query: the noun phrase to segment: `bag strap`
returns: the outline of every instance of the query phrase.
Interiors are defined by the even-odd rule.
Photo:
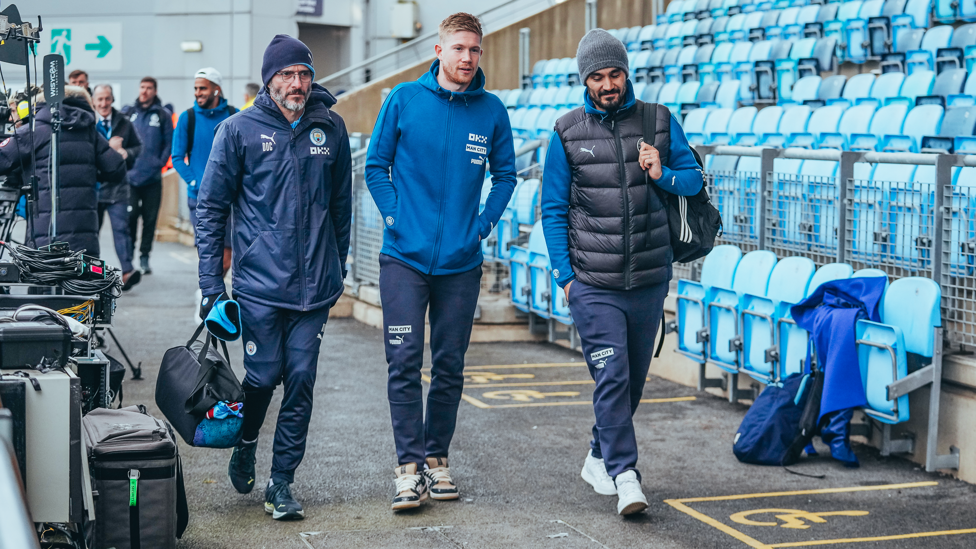
[[[194,141],[195,125],[195,110],[192,108],[186,110],[188,116],[187,121],[187,138],[186,155],[188,161],[191,158]]]
[[[209,349],[212,343],[218,341],[215,336],[209,335],[206,340],[197,361],[200,365],[197,380],[190,398],[198,394],[201,389],[206,385],[211,376],[211,372],[220,365],[220,361],[211,360],[208,356]],[[198,402],[196,406],[189,406],[189,399],[184,405],[184,411],[189,414],[200,414],[205,412],[209,407],[206,402]],[[225,342],[220,341],[223,352],[223,363],[229,365],[230,361]]]
[[[656,114],[658,105],[655,103],[644,103],[642,126],[642,131],[645,144],[646,143],[653,146],[655,141],[657,120],[656,119]]]
[[[205,322],[202,320],[200,324],[186,344],[186,347],[189,349],[194,342],[198,339],[205,327]]]

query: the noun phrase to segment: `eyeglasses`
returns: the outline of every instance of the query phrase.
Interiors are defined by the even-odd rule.
[[[275,74],[281,77],[282,81],[287,82],[293,80],[297,76],[301,82],[306,83],[311,80],[312,74],[310,71],[279,71],[275,73]]]

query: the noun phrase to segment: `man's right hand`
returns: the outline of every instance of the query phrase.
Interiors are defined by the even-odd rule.
[[[224,293],[220,293],[206,296],[204,296],[200,304],[199,315],[201,321],[205,320],[216,303],[224,297]]]
[[[569,297],[570,289],[571,285],[572,287],[573,281],[570,281],[563,289],[565,290],[564,291],[567,303],[569,302]]]

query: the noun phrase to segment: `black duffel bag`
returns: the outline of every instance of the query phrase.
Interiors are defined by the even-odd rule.
[[[205,342],[196,341],[205,328],[202,322],[187,344],[167,350],[160,365],[155,394],[156,403],[169,422],[188,445],[200,447],[226,448],[235,446],[239,442],[242,428],[242,419],[232,415],[224,419],[206,419],[206,413],[219,402],[244,402],[244,393],[240,382],[230,366],[226,345],[221,340],[222,356],[215,346],[217,339],[208,333]]]

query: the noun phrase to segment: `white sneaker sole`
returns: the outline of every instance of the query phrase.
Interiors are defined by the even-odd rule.
[[[299,520],[304,518],[304,512],[303,510],[295,512],[280,512],[274,509],[274,507],[269,503],[265,501],[265,509],[266,513],[271,514],[274,520]]]
[[[392,504],[391,508],[393,511],[397,511],[415,508],[419,507],[420,505],[428,499],[429,494],[426,491],[420,495],[418,500],[414,501],[406,501],[394,503]]]
[[[624,516],[639,513],[645,510],[649,506],[645,501],[641,501],[637,500],[628,504],[622,508],[618,508],[618,514]]]
[[[581,472],[582,479],[592,486],[595,492],[601,495],[605,495],[609,496],[618,494],[615,487],[611,489],[606,487],[602,488],[600,486],[604,483],[599,483],[589,472],[585,466],[584,466]]]

